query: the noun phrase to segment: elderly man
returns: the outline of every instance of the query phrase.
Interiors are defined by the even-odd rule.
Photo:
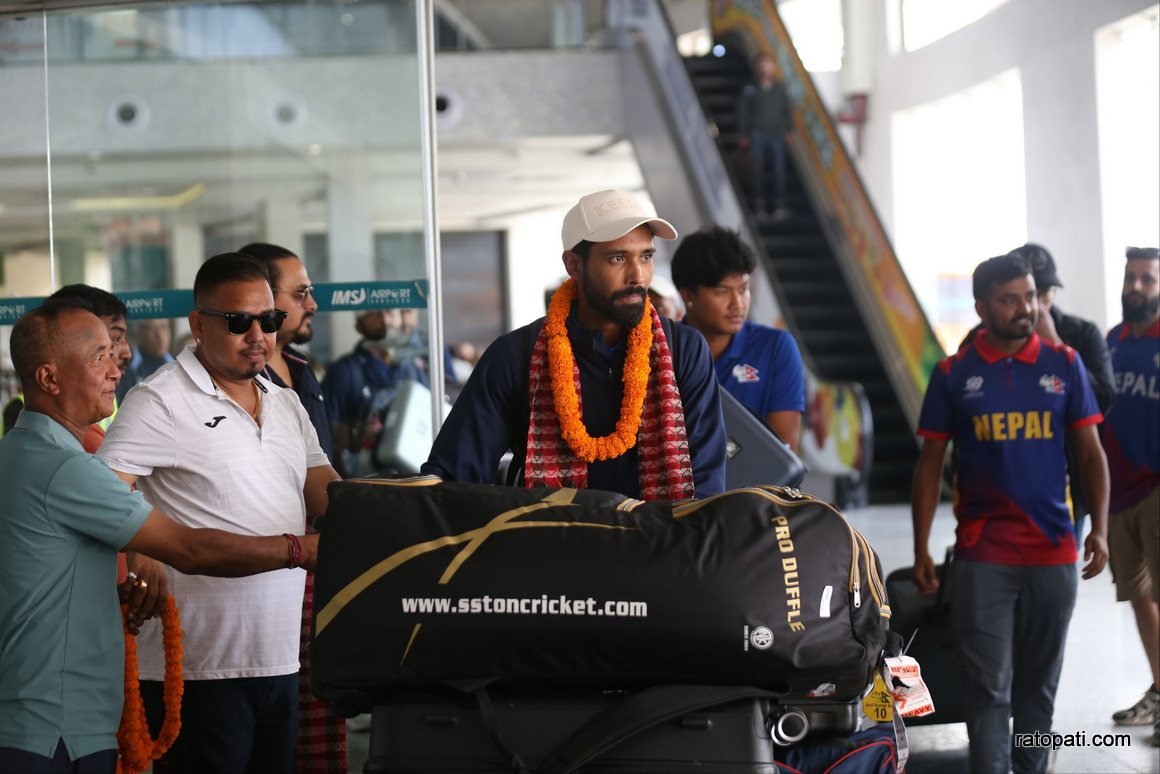
[[[99,453],[116,472],[179,522],[191,526],[212,526],[241,534],[303,531],[307,516],[325,513],[327,484],[337,477],[297,396],[261,377],[285,312],[276,310],[265,266],[252,256],[230,253],[212,257],[201,266],[194,281],[195,309],[188,318],[196,343],[131,392]],[[186,620],[182,733],[168,755],[176,771],[292,770],[298,719],[299,632],[305,573],[271,575],[227,581],[192,578],[174,570],[169,584]],[[147,709],[160,709],[163,669],[158,626],[147,626],[142,632],[140,666]]]
[[[726,441],[717,384],[705,340],[697,331],[661,318],[647,301],[647,290],[653,274],[654,236],[675,240],[676,230],[623,191],[605,190],[584,196],[565,216],[562,231],[563,263],[570,279],[554,294],[547,317],[503,336],[486,349],[437,438],[423,472],[458,481],[492,482],[502,454],[511,449],[525,486],[590,487],[641,499],[675,499],[716,494],[724,490]]]
[[[22,382],[26,405],[15,427],[0,444],[0,621],[0,772],[114,772],[117,758],[115,734],[123,705],[123,648],[116,586],[116,553],[119,548],[147,554],[188,573],[236,576],[315,564],[317,536],[242,537],[218,530],[185,528],[159,512],[80,446],[89,425],[111,413],[120,368],[106,325],[81,299],[53,300],[25,315],[12,330],[11,349],[14,367]],[[123,586],[132,614],[142,614],[148,591],[140,582]],[[301,573],[280,571],[269,576],[294,576]]]

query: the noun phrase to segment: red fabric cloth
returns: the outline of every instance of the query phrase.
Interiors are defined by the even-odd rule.
[[[314,574],[308,572],[305,589],[301,635],[300,666],[299,733],[296,748],[296,770],[301,773],[330,772],[345,774],[348,770],[348,756],[345,719],[337,715],[325,704],[310,693],[310,681],[309,648],[310,644],[314,589]]]
[[[641,498],[645,500],[676,500],[694,497],[693,471],[684,418],[684,412],[674,371],[672,355],[659,316],[650,304],[654,340],[649,355],[650,373],[636,444]],[[587,484],[587,463],[577,457],[561,439],[559,421],[555,407],[548,364],[547,325],[543,325],[533,348],[529,380],[530,417],[524,481],[527,487],[541,486],[586,488]],[[573,364],[573,380],[582,412],[583,406],[578,365]]]

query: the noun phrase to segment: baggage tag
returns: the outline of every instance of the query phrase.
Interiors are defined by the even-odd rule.
[[[880,723],[892,722],[894,715],[894,699],[880,672],[876,672],[871,689],[862,702],[863,711],[870,720]]]
[[[929,690],[922,678],[919,663],[911,656],[900,656],[884,659],[891,678],[893,700],[897,703],[899,714],[903,717],[920,717],[934,713],[935,709]]]
[[[905,725],[900,714],[895,713],[893,722],[894,726],[896,747],[896,771],[900,772],[904,772],[909,758],[909,745],[907,733]]]

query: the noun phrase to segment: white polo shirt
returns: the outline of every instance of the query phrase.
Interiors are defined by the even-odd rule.
[[[98,453],[113,470],[140,476],[137,484],[147,501],[179,523],[191,527],[210,527],[246,535],[302,534],[305,528],[304,486],[307,469],[329,464],[307,415],[295,393],[256,376],[262,395],[259,424],[217,388],[190,347],[164,366],[129,392]],[[185,680],[277,676],[299,672],[299,642],[305,571],[281,569],[245,578],[215,578],[182,574],[169,567],[169,588],[182,614]],[[164,663],[159,622],[150,621],[139,634],[139,668],[142,679],[163,680]]]

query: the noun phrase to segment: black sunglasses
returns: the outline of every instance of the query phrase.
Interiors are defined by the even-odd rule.
[[[254,321],[258,322],[262,333],[275,333],[280,329],[287,315],[287,311],[277,310],[256,315],[242,312],[222,312],[204,309],[197,309],[199,313],[207,316],[223,318],[226,322],[228,333],[235,335],[243,335],[250,330]]]

